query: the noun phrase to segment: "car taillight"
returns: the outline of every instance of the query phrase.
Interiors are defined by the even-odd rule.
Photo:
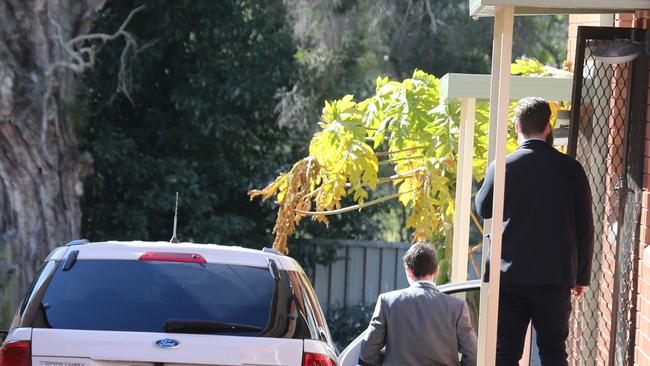
[[[0,366],[31,366],[31,346],[29,341],[15,341],[4,344],[0,349]]]
[[[302,366],[337,366],[336,362],[331,359],[327,356],[322,354],[310,353],[304,353],[303,357],[303,361]]]
[[[182,253],[160,252],[146,252],[139,257],[139,260],[167,261],[178,262],[201,263],[207,263],[204,257],[198,254],[188,253]]]

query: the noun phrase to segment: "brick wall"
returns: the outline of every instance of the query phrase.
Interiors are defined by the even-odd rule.
[[[636,325],[635,348],[635,365],[642,366],[650,366],[650,178],[650,134],[650,91],[647,99],[646,134],[644,158],[644,174],[642,200],[642,213],[640,223],[639,268]],[[616,26],[648,29],[650,24],[650,11],[637,11],[636,14],[622,14],[616,17]],[[648,83],[650,89],[650,77]]]
[[[576,14],[569,16],[568,38],[567,43],[567,57],[566,59],[570,70],[573,70],[573,62],[575,57],[577,38],[577,32],[578,26],[601,26],[612,25],[603,23],[607,23],[606,17],[598,14]]]
[[[650,208],[650,179],[648,179],[650,172],[650,91],[647,99],[648,107],[648,113],[646,117],[646,134],[644,160],[644,174],[642,200],[642,213],[640,226],[639,265],[638,294],[637,303],[638,307],[636,336],[635,365],[644,366],[650,366],[650,216],[649,212]],[[650,85],[650,78],[647,83]]]

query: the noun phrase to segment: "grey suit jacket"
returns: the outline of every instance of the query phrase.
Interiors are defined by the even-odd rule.
[[[360,359],[369,364],[378,365],[382,364],[388,366],[459,365],[458,352],[462,354],[461,366],[476,365],[476,335],[470,320],[468,308],[464,301],[453,296],[444,294],[438,291],[433,283],[425,281],[418,281],[408,288],[381,294],[378,299],[374,313],[365,336],[361,343]]]

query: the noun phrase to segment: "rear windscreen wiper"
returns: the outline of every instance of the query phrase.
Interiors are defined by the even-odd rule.
[[[7,330],[0,330],[0,344],[1,344],[5,337],[8,336],[9,331]]]
[[[192,333],[207,334],[219,331],[228,332],[237,332],[241,331],[246,332],[258,332],[262,330],[260,327],[242,324],[230,323],[205,320],[170,319],[165,321],[165,331],[169,333]]]

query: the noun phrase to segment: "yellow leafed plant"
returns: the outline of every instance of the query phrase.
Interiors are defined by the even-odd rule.
[[[254,190],[249,193],[251,199],[259,195],[264,200],[274,197],[280,208],[273,232],[275,236],[274,248],[287,253],[286,241],[303,217],[310,216],[314,220],[329,224],[327,216],[359,209],[391,199],[398,199],[407,209],[406,227],[413,228],[413,242],[451,237],[458,151],[460,105],[456,103],[441,103],[439,96],[439,79],[416,69],[412,78],[400,82],[378,77],[374,95],[357,103],[349,94],[339,100],[325,103],[319,124],[320,130],[314,134],[309,147],[309,156],[296,163],[290,171],[279,175],[274,182],[260,190]],[[480,180],[486,169],[488,117],[487,104],[478,103],[476,121],[474,175]],[[392,183],[396,193],[369,200],[370,194],[379,184]],[[379,178],[380,166],[390,166],[395,174]],[[342,207],[343,198],[351,198],[356,204],[349,207]]]
[[[439,79],[416,69],[411,78],[400,82],[378,77],[374,95],[357,103],[351,95],[325,104],[319,124],[320,130],[314,134],[309,147],[309,156],[295,163],[290,171],[281,174],[265,188],[249,192],[251,199],[259,195],[264,201],[274,196],[279,208],[274,230],[274,248],[287,254],[287,239],[295,230],[301,219],[307,216],[328,226],[327,216],[355,210],[397,198],[407,211],[406,227],[413,229],[412,242],[426,241],[438,243],[441,270],[440,283],[447,282],[453,227],[455,190],[460,131],[460,106],[458,102],[441,102]],[[487,163],[489,120],[488,103],[481,102],[476,105],[474,140],[473,177],[478,181],[483,179]],[[511,73],[526,76],[545,76],[552,73],[537,60],[517,60],[511,67]],[[376,198],[370,196],[379,185],[391,183],[395,193]],[[510,152],[517,148],[515,131],[511,124],[510,133],[506,148]],[[550,101],[552,111],[551,122],[555,122],[557,111],[569,106]],[[393,174],[380,177],[381,166],[389,166]],[[348,207],[342,207],[342,201],[347,198],[356,203]],[[512,101],[509,113],[511,119],[516,102]]]

